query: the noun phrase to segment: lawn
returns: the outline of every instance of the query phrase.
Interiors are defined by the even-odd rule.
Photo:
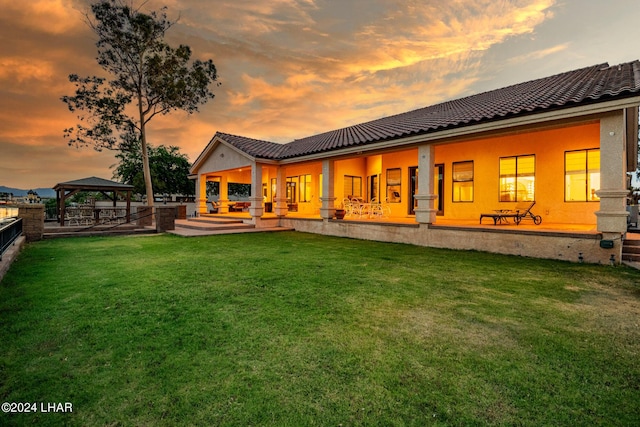
[[[0,425],[154,426],[159,425],[291,426],[558,425],[637,425],[640,406],[640,272],[626,267],[597,266],[460,251],[452,251],[288,232],[185,238],[170,236],[56,239],[28,245],[0,284],[0,402],[37,403],[35,414],[0,413]],[[71,403],[72,413],[41,412],[50,403]]]

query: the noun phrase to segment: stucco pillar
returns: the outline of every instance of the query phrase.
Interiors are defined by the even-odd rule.
[[[437,210],[433,204],[437,196],[434,193],[434,184],[433,180],[434,176],[435,148],[432,144],[426,144],[418,147],[418,190],[415,196],[418,206],[415,208],[416,222],[421,223],[435,223]]]
[[[322,165],[322,189],[323,193],[321,198],[320,196],[321,204],[320,213],[322,218],[327,220],[333,218],[335,211],[335,200],[336,200],[334,188],[334,166],[335,162],[332,160],[323,160]]]
[[[288,210],[286,195],[286,170],[283,166],[277,168],[276,189],[276,194],[275,201],[276,203],[275,212],[277,216],[287,216]]]
[[[225,214],[229,213],[228,187],[228,180],[226,175],[220,176],[219,193],[219,199],[218,201],[219,205],[218,209],[218,213]]]
[[[597,230],[603,233],[603,239],[614,239],[627,231],[627,223],[626,198],[629,192],[626,186],[626,130],[624,112],[620,111],[600,119],[600,188],[596,193],[600,199],[600,209],[595,213],[597,217]]]
[[[249,209],[250,214],[253,219],[262,217],[264,212],[262,190],[262,164],[256,163],[251,167],[251,194],[250,199],[251,205]]]
[[[207,180],[206,175],[198,175],[196,186],[198,192],[197,197],[197,213],[202,214],[208,213],[206,188]]]

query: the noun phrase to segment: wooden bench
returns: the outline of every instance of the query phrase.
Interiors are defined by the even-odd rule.
[[[532,202],[519,202],[513,210],[506,209],[496,210],[491,213],[484,213],[480,215],[480,225],[482,222],[483,218],[487,217],[493,219],[494,225],[503,224],[501,223],[507,224],[511,218],[517,226],[524,219],[531,219],[537,225],[542,222],[542,217],[535,215],[530,211],[535,204],[535,201]]]

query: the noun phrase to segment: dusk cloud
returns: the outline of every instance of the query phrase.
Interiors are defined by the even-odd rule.
[[[193,160],[217,130],[277,142],[283,142],[498,87],[606,61],[619,62],[637,59],[617,40],[608,40],[610,48],[594,56],[593,37],[605,44],[606,13],[615,16],[616,35],[626,23],[626,40],[638,39],[640,32],[631,12],[640,8],[634,0],[612,0],[606,9],[592,14],[590,9],[602,7],[596,0],[561,2],[554,0],[462,0],[447,2],[432,0],[264,0],[149,0],[142,9],[156,10],[166,4],[170,18],[180,18],[168,35],[169,43],[190,45],[195,57],[213,60],[218,69],[222,86],[215,88],[216,98],[191,117],[180,112],[152,121],[149,136],[152,144],[176,145]],[[113,154],[68,148],[61,131],[75,122],[75,118],[59,98],[74,91],[66,76],[71,73],[86,75],[102,74],[95,62],[95,37],[84,21],[89,0],[31,0],[23,3],[0,0],[0,100],[0,185],[39,187],[92,175],[111,178]],[[585,32],[576,32],[574,27],[576,16],[583,16]],[[598,16],[599,33],[591,32]],[[66,168],[64,159],[78,166]]]

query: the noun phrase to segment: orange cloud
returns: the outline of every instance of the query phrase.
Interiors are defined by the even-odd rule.
[[[0,0],[0,7],[5,15],[22,22],[25,27],[35,30],[51,34],[61,34],[71,32],[75,32],[82,17],[81,10],[84,10],[86,6],[82,2],[70,0],[33,0],[18,2],[11,0]]]

